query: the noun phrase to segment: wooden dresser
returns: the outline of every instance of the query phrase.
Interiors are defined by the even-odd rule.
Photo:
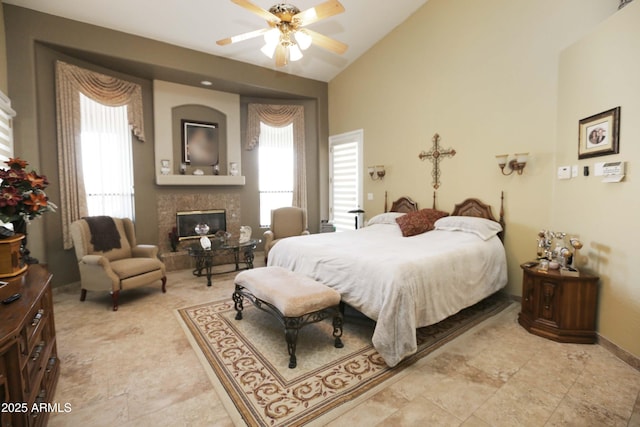
[[[4,299],[17,292],[21,294],[21,298],[7,305],[0,304],[0,402],[2,406],[0,414],[1,426],[45,426],[53,405],[46,405],[52,401],[60,370],[60,364],[57,355],[51,285],[51,276],[45,266],[36,264],[30,266],[25,273],[13,278],[4,278],[9,284],[0,289],[0,298]]]
[[[596,343],[596,314],[598,294],[598,277],[580,272],[579,277],[564,276],[560,274],[559,270],[550,270],[546,272],[539,272],[536,267],[527,267],[522,264],[523,274],[522,305],[518,320],[521,325],[529,332],[558,342],[575,343]]]

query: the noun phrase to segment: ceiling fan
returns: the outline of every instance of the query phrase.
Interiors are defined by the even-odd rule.
[[[221,46],[243,41],[263,35],[266,43],[261,50],[269,59],[275,57],[276,66],[280,67],[288,64],[289,61],[296,61],[302,58],[302,50],[306,50],[312,43],[327,50],[340,54],[344,53],[348,46],[341,42],[309,29],[305,26],[341,13],[345,10],[342,4],[336,0],[330,0],[301,12],[295,5],[283,3],[272,6],[268,11],[246,0],[231,0],[236,4],[267,20],[268,27],[216,41]]]

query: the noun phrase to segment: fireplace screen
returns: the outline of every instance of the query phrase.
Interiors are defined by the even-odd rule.
[[[207,235],[211,237],[218,231],[226,231],[226,217],[225,210],[221,209],[216,210],[190,211],[176,212],[176,224],[179,240],[191,239],[200,237],[195,231],[196,224],[205,224],[209,226],[209,232]]]

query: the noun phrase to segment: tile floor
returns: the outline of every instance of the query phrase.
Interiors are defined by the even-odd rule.
[[[640,426],[640,373],[598,345],[560,344],[529,334],[517,324],[518,305],[514,303],[511,307],[461,336],[402,372],[394,381],[365,401],[333,421],[330,426],[560,426]],[[206,288],[204,278],[194,278],[190,271],[169,272],[167,294],[161,294],[159,286],[122,293],[119,312],[109,310],[110,297],[89,292],[86,302],[80,303],[78,286],[59,287],[53,294],[61,373],[54,402],[71,403],[71,413],[51,414],[49,426],[231,426],[231,421],[176,319],[175,309],[206,301],[230,297],[231,285],[221,286],[215,277],[213,287]]]

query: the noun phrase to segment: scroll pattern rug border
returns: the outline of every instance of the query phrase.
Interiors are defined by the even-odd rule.
[[[177,310],[178,314],[208,363],[243,419],[249,426],[301,426],[366,392],[400,372],[406,367],[508,306],[511,302],[503,295],[494,295],[432,326],[417,329],[419,351],[393,368],[389,368],[371,345],[345,355],[330,364],[302,374],[287,381],[250,341],[245,339],[227,314],[234,311],[233,302],[229,300],[210,302]],[[255,308],[246,306],[246,310]]]

